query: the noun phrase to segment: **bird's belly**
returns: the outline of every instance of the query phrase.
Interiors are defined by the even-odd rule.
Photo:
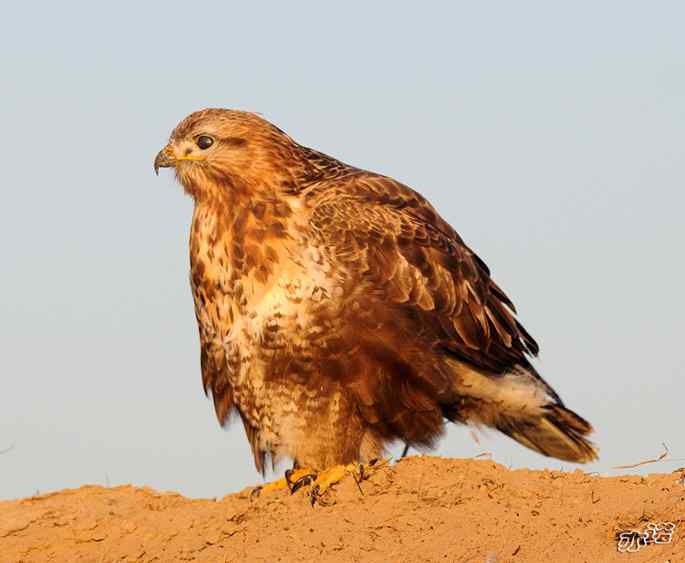
[[[244,332],[234,341],[227,341],[226,354],[233,369],[229,370],[234,401],[244,420],[254,429],[259,449],[270,454],[274,460],[284,457],[300,460],[315,427],[334,428],[336,422],[345,416],[346,406],[343,394],[338,384],[322,378],[308,354],[308,350],[292,335],[278,334],[284,331],[273,329],[279,318],[265,328],[261,339],[251,338]],[[328,434],[327,439],[332,442],[333,437]]]
[[[334,418],[340,409],[341,393],[336,384],[318,374],[312,355],[324,329],[315,312],[322,306],[330,306],[331,297],[336,291],[325,278],[296,270],[282,273],[269,289],[244,302],[243,306],[234,311],[231,329],[223,340],[230,382],[235,403],[242,415],[259,433],[265,450],[284,449],[284,455],[290,455],[300,433],[304,435],[309,418],[316,413]]]

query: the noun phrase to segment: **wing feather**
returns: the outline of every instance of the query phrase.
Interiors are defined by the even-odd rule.
[[[217,341],[214,325],[211,320],[210,309],[213,305],[207,301],[204,288],[191,277],[191,283],[199,332],[200,342],[200,359],[203,390],[207,396],[211,393],[217,418],[221,425],[225,425],[235,405],[233,391],[228,378],[227,364],[225,351],[220,341]]]
[[[352,270],[359,265],[359,256],[363,254],[365,268],[363,279],[384,302],[398,305],[398,312],[419,311],[425,322],[441,329],[435,337],[446,351],[481,369],[503,373],[515,365],[528,365],[527,357],[538,353],[537,343],[514,317],[515,306],[498,285],[492,280],[487,266],[420,194],[392,179],[366,172],[359,171],[333,182],[327,188],[314,192],[310,199],[312,209],[310,228],[324,247],[329,249]]]

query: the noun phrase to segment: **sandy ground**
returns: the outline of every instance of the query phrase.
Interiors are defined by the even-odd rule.
[[[217,500],[191,500],[176,494],[129,486],[109,488],[90,486],[14,501],[0,502],[0,562],[56,561],[83,562],[136,561],[264,561],[351,561],[368,562],[435,561],[492,563],[517,562],[685,562],[685,470],[647,476],[599,477],[577,472],[510,470],[491,461],[411,457],[392,466],[380,465],[359,485],[349,476],[323,497],[324,504],[311,505],[307,489],[290,496],[287,490],[254,496],[248,490]],[[675,527],[669,539],[668,528],[657,539],[668,543],[636,543],[640,535],[663,522],[672,522]],[[635,530],[639,533],[624,536],[622,548],[633,552],[618,552],[619,533]]]

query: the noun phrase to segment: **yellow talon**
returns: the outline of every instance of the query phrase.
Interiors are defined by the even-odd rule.
[[[368,476],[366,468],[375,465],[375,460],[366,466],[355,463],[333,466],[318,473],[310,469],[300,468],[287,471],[285,477],[267,484],[254,490],[252,495],[259,495],[289,488],[292,494],[305,487],[310,487],[309,495],[313,506],[333,485],[343,480],[346,475],[352,475],[361,492],[360,483]]]
[[[329,468],[318,474],[312,485],[312,502],[315,502],[315,497],[320,497],[332,486],[338,483],[348,474],[352,475],[358,484],[361,479],[362,473],[361,466],[357,464],[352,463],[347,465],[337,465]]]
[[[285,489],[292,489],[292,485],[302,478],[316,475],[312,470],[298,468],[287,472],[287,477],[282,478],[269,483],[259,488],[259,494],[268,493]]]

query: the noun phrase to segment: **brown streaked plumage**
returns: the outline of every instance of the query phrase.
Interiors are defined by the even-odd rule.
[[[168,145],[156,156],[155,167],[175,166],[177,178],[195,202],[190,241],[191,283],[200,333],[202,378],[205,391],[212,394],[218,420],[223,424],[236,411],[243,422],[258,470],[264,471],[266,458],[291,457],[298,466],[316,469],[378,457],[386,444],[398,440],[417,446],[432,446],[443,431],[445,421],[494,427],[541,454],[582,463],[597,457],[587,438],[591,425],[564,406],[557,394],[537,373],[528,360],[539,348],[516,318],[513,304],[491,278],[487,267],[421,195],[389,177],[361,170],[302,146],[256,114],[211,108],[187,116],[173,131]]]

